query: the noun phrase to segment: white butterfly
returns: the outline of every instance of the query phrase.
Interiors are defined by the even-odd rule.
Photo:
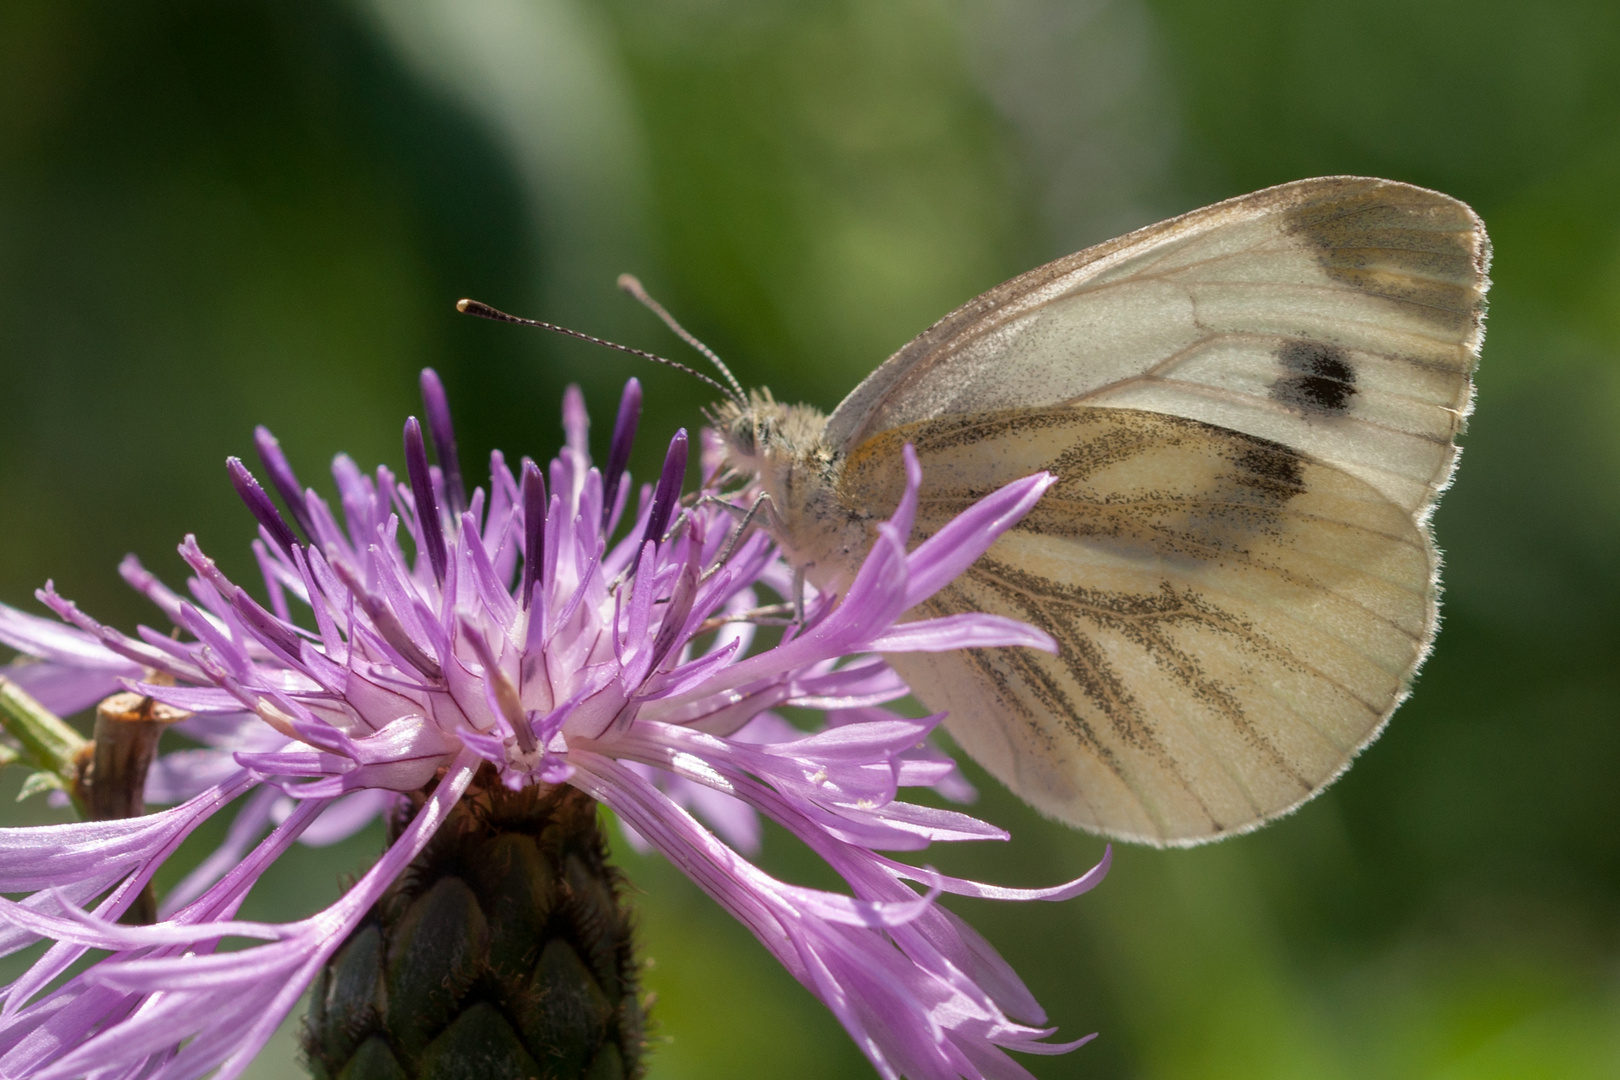
[[[771,526],[786,553],[822,589],[848,581],[904,485],[900,448],[912,442],[924,468],[918,541],[984,493],[1041,469],[1061,477],[1033,513],[917,615],[988,611],[1024,619],[1054,636],[1060,655],[1010,649],[896,656],[889,659],[969,754],[1044,814],[1105,835],[1159,845],[1189,845],[1248,830],[1303,803],[1342,772],[1402,701],[1436,631],[1439,562],[1427,520],[1451,477],[1480,345],[1489,248],[1481,222],[1465,204],[1431,191],[1384,180],[1338,177],[1300,181],[1230,200],[1127,235],[1033,270],[960,307],[899,351],[856,388],[830,417],[758,396],[718,408],[732,467],[757,475],[776,507]]]

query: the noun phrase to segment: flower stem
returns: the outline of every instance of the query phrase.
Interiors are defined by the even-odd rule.
[[[35,770],[24,789],[25,794],[47,787],[65,790],[70,794],[81,816],[86,816],[86,807],[77,783],[80,760],[86,753],[90,743],[15,682],[0,676],[0,725],[18,744],[12,758]]]
[[[82,770],[79,785],[92,820],[108,820],[139,816],[145,813],[144,792],[148,770],[155,756],[159,738],[165,727],[187,714],[137,693],[121,693],[110,696],[98,705],[93,750],[88,768]]]

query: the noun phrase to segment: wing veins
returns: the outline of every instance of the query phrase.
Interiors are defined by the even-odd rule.
[[[1081,395],[1058,402],[1057,406],[1082,404],[1112,390],[1147,382],[1173,383],[1210,390],[1226,390],[1211,384],[1160,377],[1158,373],[1167,369],[1171,370],[1208,346],[1228,341],[1264,340],[1284,336],[1250,331],[1210,331],[1206,335],[1173,352],[1140,373],[1096,387]],[[1446,375],[1461,374],[1447,367],[1412,358],[1368,350],[1356,350],[1394,362],[1401,362]],[[1412,432],[1358,417],[1348,419],[1403,435],[1412,435],[1441,445],[1450,443],[1451,437],[1440,438]],[[1390,397],[1413,402],[1421,406],[1440,409],[1460,418],[1460,410],[1409,395],[1379,390]],[[1251,399],[1257,404],[1263,402],[1278,415],[1296,416],[1294,410],[1247,392],[1235,392],[1245,399]]]
[[[1144,753],[1170,773],[1219,832],[1225,828],[1149,725],[1141,720],[1141,710],[1111,666],[1097,655],[1096,640],[1076,627],[1051,620],[1026,590],[1014,589],[1032,622],[1045,627],[1054,638],[1070,646],[1059,659],[1084,694],[1090,696],[1123,747]],[[1022,669],[1025,682],[1043,687],[1049,699],[1061,702],[1072,733],[1077,726],[1086,732],[1086,740],[1131,795],[1148,819],[1155,822],[1162,834],[1169,833],[1167,815],[1145,797],[1142,788],[1116,758],[1113,748],[1103,745],[1063,688],[1057,685],[1038,660],[1014,654],[1008,657],[1014,669]],[[1253,810],[1259,811],[1258,803],[1239,778],[1234,778]],[[1005,593],[1010,584],[996,577],[993,581]]]
[[[1207,266],[1254,252],[1264,246],[1263,242],[1162,272],[1144,270],[1116,280],[1084,283],[1054,296],[1014,308],[1011,303],[1000,309],[1006,316],[998,320],[992,319],[997,312],[990,312],[976,323],[962,329],[945,341],[928,357],[934,362],[985,336],[1064,301],[1084,296],[1094,296],[1111,289],[1152,281],[1177,286],[1185,290],[1193,307],[1195,325],[1207,330],[1207,326],[1197,314],[1199,301],[1192,293],[1192,285],[1214,283],[1191,283],[1176,279],[1195,268]],[[1297,282],[1252,282],[1231,281],[1219,283],[1225,286],[1249,284],[1257,287],[1315,289],[1331,293],[1373,297],[1379,300],[1453,314],[1473,314],[1476,308],[1448,308],[1390,296],[1351,286]],[[1452,346],[1462,344],[1455,336],[1438,336],[1420,331],[1403,329],[1402,334]],[[1409,281],[1448,285],[1455,284],[1441,279],[1404,274]],[[1377,328],[1379,324],[1364,319],[1342,318],[1341,322]],[[1215,338],[1201,338],[1194,345],[1218,339],[1221,334],[1242,332],[1214,331]],[[1403,357],[1389,357],[1415,363],[1423,363]],[[1450,373],[1449,369],[1433,365],[1423,364]]]
[[[1426,553],[1426,547],[1395,534],[1319,514],[1282,508],[1265,507],[1254,504],[1209,499],[1143,498],[1122,502],[1097,501],[1067,498],[1057,494],[1049,494],[1043,498],[1042,507],[1071,506],[1087,510],[1169,506],[1177,507],[1232,507],[1248,511],[1262,511],[1288,517],[1293,520],[1317,522],[1333,525],[1398,544],[1404,547]],[[937,508],[943,517],[951,517],[966,510],[972,500],[934,496],[919,499],[919,511],[923,507]],[[1222,549],[1200,541],[1188,539],[1188,544],[1219,553],[1233,549]],[[1084,534],[1064,533],[1058,535],[1079,538]],[[1351,564],[1334,561],[1333,564],[1358,569]]]
[[[1140,384],[1156,383],[1161,385],[1186,387],[1190,392],[1229,403],[1265,409],[1275,415],[1293,418],[1303,418],[1299,412],[1281,403],[1243,391],[1236,391],[1206,383],[1172,379],[1149,373],[1145,373],[1116,381],[1058,403],[1059,406],[1091,403],[1099,394]],[[1439,439],[1359,416],[1345,416],[1332,418],[1347,423],[1354,423],[1400,435],[1417,438],[1439,445],[1449,445],[1451,438]],[[1369,464],[1362,465],[1393,476],[1403,476]],[[1096,403],[1103,407],[1131,408],[1127,405],[1110,406],[1105,403]],[[1220,338],[1218,337],[1200,340],[1201,345]],[[1458,416],[1457,410],[1446,409]]]
[[[1141,796],[1129,782],[1111,747],[1103,745],[1087,723],[1065,706],[1063,714],[1076,725],[1084,729],[1084,737],[1076,739],[1094,754],[1098,761],[1124,785],[1151,821],[1154,817]],[[1049,698],[1067,701],[1067,696],[1056,691],[1046,673],[1015,650],[1006,650],[1004,658],[1010,668],[1028,684],[1044,684]],[[972,649],[963,651],[989,684],[1000,686],[1003,681],[983,650]],[[1091,799],[1089,792],[1083,791],[1078,792],[1094,820],[1102,820],[1101,808]]]
[[[1247,245],[1190,261],[1168,270],[1157,270],[1158,265],[1182,251],[1197,238],[1192,238],[1146,259],[1140,269],[1113,280],[1084,282],[1050,300],[1041,301],[1031,311],[1065,298],[1100,292],[1107,289],[1146,280],[1165,281],[1199,268],[1205,268],[1238,258],[1267,254],[1284,255],[1298,253],[1297,243],[1288,237],[1267,236]],[[1373,248],[1334,247],[1331,251],[1375,251],[1404,252],[1416,255],[1432,256],[1438,253],[1423,249],[1384,246]],[[1451,280],[1403,271],[1395,271],[1411,280],[1467,288]],[[1450,230],[1442,235],[1464,235],[1460,230]],[[1352,287],[1342,291],[1363,292]]]
[[[1268,644],[1259,649],[1280,657],[1282,663],[1298,665],[1298,670],[1313,675],[1337,690],[1341,690],[1347,696],[1371,711],[1375,711],[1374,706],[1366,699],[1315,665],[1294,656],[1290,653],[1284,654]],[[1058,607],[1071,607],[1097,616],[1097,622],[1106,623],[1109,619],[1103,619],[1102,615],[1112,615],[1121,622],[1137,625],[1163,619],[1163,612],[1154,612],[1144,617],[1137,615],[1129,615],[1122,612],[1112,612],[1104,607],[1063,596],[1047,596]],[[1032,603],[1036,607],[1040,606],[1040,596],[1008,580],[1006,576],[991,572],[983,563],[974,563],[974,567],[970,568],[969,575],[978,575],[993,578],[1004,591],[1015,591],[1023,596],[1030,598],[1025,607]],[[1341,638],[1335,638],[1360,656],[1381,669],[1384,666]],[[1239,631],[1238,636],[1250,641],[1265,641],[1265,638],[1257,638],[1246,631]],[[1209,627],[1215,627],[1215,623],[1210,619]],[[1405,632],[1396,627],[1396,631]],[[1236,623],[1240,628],[1242,623]],[[1042,620],[1049,623],[1051,620]]]
[[[1279,282],[1259,280],[1229,280],[1216,282],[1199,281],[1192,283],[1175,282],[1189,288],[1193,285],[1218,287],[1228,289],[1248,288],[1257,289],[1286,289],[1292,291],[1317,291],[1331,293],[1346,293],[1359,296],[1369,296],[1381,301],[1450,314],[1474,314],[1474,306],[1462,307],[1453,307],[1429,303],[1360,288],[1335,284],[1303,282]],[[1453,283],[1392,273],[1390,277],[1403,279],[1416,283],[1426,282],[1460,288]]]
[[[1391,332],[1404,336],[1418,338],[1454,348],[1464,343],[1457,335],[1438,336],[1434,334],[1407,328]],[[1327,291],[1345,292],[1354,295],[1366,295],[1397,303],[1407,302],[1395,298],[1352,288],[1342,288],[1334,286],[1314,286],[1302,283],[1297,284],[1289,283],[1287,288],[1321,288]],[[1348,325],[1381,328],[1380,323],[1368,319],[1345,316],[1338,316],[1329,321]],[[1174,282],[1188,291],[1188,298],[1193,308],[1195,325],[1205,329],[1210,329],[1198,314],[1200,301],[1185,283]],[[1212,330],[1219,335],[1229,331]],[[1280,283],[1268,283],[1275,287]],[[1248,334],[1253,331],[1241,331]]]
[[[1200,338],[1147,370],[1152,371],[1167,362],[1183,356],[1188,351],[1219,341],[1229,341],[1261,343],[1273,340],[1288,340],[1298,336],[1279,333],[1231,329],[1212,332],[1212,336]],[[1455,376],[1468,374],[1443,363],[1357,346],[1349,351],[1395,364],[1399,364],[1448,376]],[[1380,389],[1382,394],[1435,407],[1446,407],[1410,395]]]
[[[1395,534],[1319,514],[1293,510],[1286,507],[1274,508],[1255,504],[1202,498],[1148,497],[1131,499],[1127,502],[1097,501],[1065,498],[1060,495],[1052,494],[1045,497],[1041,505],[1047,507],[1062,505],[1091,509],[1171,506],[1176,508],[1231,507],[1251,512],[1261,511],[1287,517],[1293,520],[1319,522],[1338,526],[1395,543],[1419,551],[1424,551],[1423,546]],[[967,508],[968,502],[946,503],[942,500],[922,499],[919,505],[955,505],[958,513]],[[1192,539],[1189,543],[1216,551],[1223,550]]]
[[[1264,733],[1253,727],[1236,694],[1203,670],[1196,657],[1164,636],[1164,626],[1189,620],[1233,633],[1260,653],[1276,656],[1287,666],[1290,657],[1282,657],[1265,639],[1224,611],[1205,612],[1185,594],[1168,587],[1166,591],[1179,607],[1144,618],[1109,611],[1116,619],[1099,617],[1094,620],[1103,628],[1110,626],[1145,653],[1150,661],[1243,734],[1247,742],[1271,760],[1271,764],[1308,792],[1314,787],[1293,766],[1284,753]],[[1187,729],[1257,813],[1261,804],[1248,784],[1222,753],[1217,752],[1200,726],[1192,725]],[[1195,789],[1172,756],[1155,737],[1156,758],[1178,778],[1190,793]],[[1063,636],[1095,646],[1089,635],[1071,623]],[[1105,661],[1088,659],[1088,667],[1095,673],[1098,664],[1111,668]],[[1059,656],[1059,662],[1071,667],[1075,653]],[[1218,820],[1196,793],[1194,797],[1212,820]],[[1097,610],[1088,605],[1075,605],[1087,610]]]
[[[1314,665],[1296,657],[1292,653],[1282,654],[1269,645],[1265,648],[1280,657],[1286,656],[1285,663],[1296,664],[1298,669],[1318,678],[1339,690],[1371,711],[1377,712],[1376,707],[1358,693]],[[1163,613],[1152,613],[1146,616],[1128,615],[1069,597],[1048,595],[1047,599],[1053,604],[1069,607],[1096,614],[1109,613],[1123,621],[1135,623],[1155,620],[1163,617]],[[982,561],[971,567],[968,573],[994,579],[1003,590],[1016,592],[1026,597],[1038,608],[1042,597],[1007,580],[1005,576],[993,573]],[[1381,670],[1387,670],[1373,658],[1342,638],[1334,638]],[[1421,641],[1397,627],[1392,628],[1415,642]],[[1253,641],[1265,641],[1250,634],[1239,634]],[[1100,623],[1108,620],[1099,618]],[[1224,595],[1232,595],[1224,590]]]

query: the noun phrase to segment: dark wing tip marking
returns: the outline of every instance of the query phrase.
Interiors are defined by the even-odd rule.
[[[1301,236],[1314,248],[1317,261],[1329,278],[1369,295],[1425,310],[1428,320],[1453,332],[1465,333],[1479,322],[1484,310],[1484,274],[1489,248],[1480,221],[1465,204],[1439,193],[1386,181],[1360,181],[1326,189],[1287,210],[1287,231]]]
[[[1342,415],[1348,411],[1351,400],[1357,392],[1357,377],[1346,350],[1334,344],[1306,339],[1295,339],[1284,342],[1274,354],[1287,374],[1274,381],[1269,395],[1278,402],[1310,413]]]

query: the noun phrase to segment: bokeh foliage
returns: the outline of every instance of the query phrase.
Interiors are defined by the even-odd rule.
[[[1363,172],[1439,187],[1474,204],[1497,244],[1489,337],[1459,481],[1437,517],[1448,560],[1445,630],[1413,696],[1382,740],[1326,795],[1264,833],[1187,853],[1122,850],[1104,887],[1065,906],[959,905],[1014,962],[1066,1034],[1103,1033],[1077,1055],[1029,1063],[1040,1077],[1611,1078],[1620,1066],[1620,269],[1620,9],[1603,0],[1511,4],[1496,0],[359,0],[156,0],[140,5],[8,0],[0,19],[0,593],[21,606],[48,576],[87,608],[126,626],[151,617],[112,572],[126,550],[177,580],[173,545],[185,530],[246,579],[249,522],[219,468],[266,422],[309,480],[335,451],[400,464],[398,432],[422,365],[443,371],[461,425],[463,456],[553,452],[560,387],[580,380],[603,420],[617,384],[633,371],[650,387],[639,476],[676,426],[697,424],[704,388],[626,359],[453,316],[462,294],[666,351],[670,338],[612,289],[611,270],[633,269],[751,382],[828,408],[873,364],[950,307],[1028,266],[1160,216],[1301,175]],[[661,1034],[654,1077],[870,1075],[827,1014],[675,871],[631,853]],[[1011,845],[933,855],[943,868],[1025,885],[1071,877],[1101,854],[1100,842],[1045,823],[979,774],[985,815],[1013,829]],[[289,917],[326,902],[381,842],[371,833],[277,868],[243,916]],[[769,834],[765,865],[797,880],[821,880],[781,834]],[[297,1075],[284,1040],[256,1068],[258,1076]],[[51,816],[32,802],[6,812],[14,822]]]

